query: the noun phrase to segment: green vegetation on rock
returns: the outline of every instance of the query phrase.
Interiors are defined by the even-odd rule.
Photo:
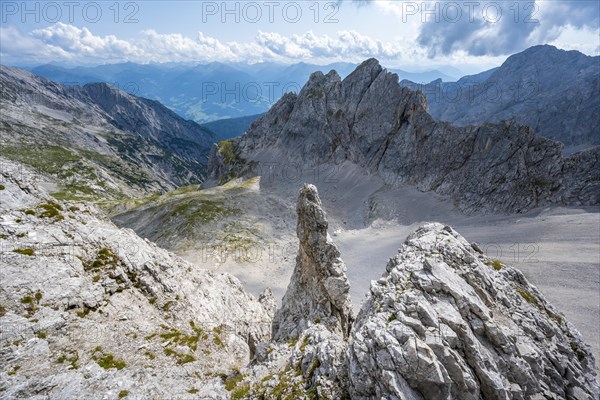
[[[15,248],[17,249],[13,249],[12,252],[24,255],[30,256],[34,256],[35,254],[35,249],[31,248]]]
[[[102,349],[102,347],[96,347],[93,352],[91,358],[101,367],[108,370],[108,369],[115,368],[118,370],[120,370],[126,367],[126,363],[122,360],[117,358],[111,353],[105,353]]]
[[[79,355],[77,351],[73,350],[69,350],[67,354],[63,354],[56,360],[57,364],[62,364],[66,362],[70,365],[68,369],[78,369],[77,361],[79,360]]]
[[[38,209],[42,209],[39,213],[39,217],[42,218],[55,219],[53,220],[57,221],[65,219],[61,212],[63,209],[61,205],[53,201],[49,200],[44,203],[38,204]]]

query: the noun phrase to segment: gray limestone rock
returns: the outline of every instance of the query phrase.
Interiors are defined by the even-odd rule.
[[[409,236],[396,257],[389,260],[384,277],[375,281],[353,327],[349,351],[350,393],[354,399],[384,398],[389,399],[531,399],[535,398],[560,399],[596,399],[599,393],[592,354],[574,327],[516,270],[477,252],[472,245],[450,227],[439,224],[427,224]]]
[[[299,248],[294,271],[280,309],[276,312],[273,325],[273,337],[276,341],[299,337],[302,332],[312,324],[321,324],[331,332],[347,338],[353,320],[351,302],[349,294],[349,283],[346,276],[346,267],[341,259],[339,251],[327,232],[328,226],[326,215],[322,208],[316,188],[312,185],[304,185],[299,194],[297,204],[297,233],[299,241]]]
[[[550,45],[540,45],[531,47],[520,53],[510,56],[500,67],[472,76],[466,76],[455,82],[443,82],[439,80],[423,85],[404,80],[401,85],[422,91],[427,97],[431,115],[437,120],[446,121],[458,125],[478,124],[513,119],[520,124],[527,125],[544,137],[563,142],[566,146],[580,146],[587,147],[600,144],[600,127],[596,122],[600,117],[600,73],[598,56],[588,56],[577,51],[565,51]]]
[[[314,73],[299,94],[284,97],[266,114],[254,123],[243,136],[234,140],[234,144],[245,160],[269,160],[274,162],[308,167],[349,161],[380,177],[392,187],[410,183],[422,191],[432,191],[451,198],[463,212],[523,212],[536,207],[551,204],[598,205],[597,188],[600,173],[588,156],[577,154],[564,158],[561,153],[563,144],[540,136],[529,127],[509,121],[473,126],[457,126],[435,121],[429,114],[424,93],[400,86],[395,75],[384,70],[375,59],[364,62],[343,81],[335,71],[326,74]],[[213,176],[236,176],[238,166],[228,166],[216,152],[212,153]]]

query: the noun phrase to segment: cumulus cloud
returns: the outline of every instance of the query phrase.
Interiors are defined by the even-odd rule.
[[[258,32],[257,43],[267,48],[275,54],[294,59],[309,58],[320,58],[329,59],[334,58],[347,59],[363,59],[367,57],[374,57],[384,59],[393,59],[402,56],[397,44],[378,41],[355,31],[337,31],[337,37],[333,38],[327,35],[319,36],[310,31],[302,35],[294,35],[287,37],[274,33]]]
[[[68,53],[94,58],[101,57],[105,54],[111,54],[117,57],[127,54],[131,54],[135,56],[139,55],[136,48],[126,41],[120,40],[113,35],[104,36],[102,37],[93,35],[87,28],[80,28],[62,23],[58,23],[45,29],[41,29],[33,30],[31,35],[50,47],[61,49]]]
[[[416,40],[419,45],[426,48],[430,57],[450,54],[457,51],[464,51],[472,56],[491,55],[508,55],[522,50],[532,45],[553,42],[567,29],[575,29],[584,34],[590,30],[600,34],[599,24],[600,4],[597,0],[582,0],[578,1],[562,0],[487,0],[474,2],[470,1],[406,1],[398,2],[382,0],[355,0],[356,5],[372,4],[387,12],[396,14],[404,23],[418,22],[418,35]]]
[[[120,39],[113,35],[102,36],[94,35],[90,30],[59,22],[46,28],[34,30],[27,35],[22,35],[14,28],[3,28],[2,53],[6,56],[28,61],[29,56],[39,62],[61,60],[91,62],[125,61],[144,62],[192,61],[197,62],[220,61],[264,61],[331,60],[359,61],[367,57],[375,57],[386,60],[399,58],[401,54],[398,43],[380,41],[353,31],[338,31],[336,36],[318,35],[310,31],[300,35],[285,36],[277,33],[259,31],[254,40],[243,42],[223,42],[200,31],[195,38],[177,34],[162,34],[152,30],[142,31],[135,39],[126,40]]]
[[[70,59],[71,55],[66,51],[57,47],[47,45],[33,37],[21,35],[15,27],[9,26],[0,26],[0,36],[1,40],[0,53],[2,59],[9,58],[14,55],[18,55],[21,59],[26,61],[30,59]]]

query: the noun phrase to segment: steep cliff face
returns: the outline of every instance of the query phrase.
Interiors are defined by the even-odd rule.
[[[456,125],[479,124],[487,122],[495,122],[514,118],[518,123],[532,127],[539,134],[551,139],[560,141],[568,145],[591,146],[600,144],[600,128],[596,122],[600,117],[600,80],[599,67],[600,57],[591,57],[576,51],[565,51],[549,45],[533,46],[520,53],[511,56],[498,68],[482,74],[463,78],[456,82],[447,82],[435,81],[425,85],[419,85],[409,81],[402,81],[400,85],[422,90],[427,96],[431,115],[437,120],[447,121]]]
[[[378,398],[432,399],[595,399],[600,394],[595,375],[594,358],[576,330],[517,270],[483,255],[477,246],[471,244],[450,227],[439,224],[427,224],[408,237],[396,256],[389,261],[384,276],[373,284],[354,326],[350,346],[350,376],[352,397],[357,399]]]
[[[596,204],[600,204],[600,180],[596,171],[600,170],[600,145],[596,147],[577,153],[566,159],[563,165],[563,180],[569,183],[561,193],[565,203],[576,205]]]
[[[560,203],[573,204],[572,198],[580,197],[582,204],[597,204],[594,199],[581,193],[590,192],[590,186],[575,181],[562,170],[567,163],[585,177],[591,186],[600,180],[600,173],[577,156],[564,159],[561,155],[561,144],[539,136],[529,128],[510,122],[460,127],[436,121],[429,115],[424,94],[399,86],[397,76],[384,70],[375,59],[363,63],[343,81],[334,70],[326,75],[315,72],[299,94],[285,96],[264,116],[253,124],[246,134],[233,142],[245,159],[252,160],[268,152],[276,161],[291,162],[307,166],[350,161],[379,176],[390,185],[411,184],[423,191],[432,191],[450,197],[465,212],[521,212],[543,204]],[[210,164],[228,169],[215,160]]]

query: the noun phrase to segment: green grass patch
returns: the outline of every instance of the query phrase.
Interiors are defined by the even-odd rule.
[[[37,291],[35,293],[23,296],[20,300],[20,303],[25,305],[25,308],[27,312],[27,317],[32,316],[38,309],[39,303],[43,296],[41,292]]]
[[[180,353],[172,349],[173,348],[166,347],[164,350],[164,354],[168,356],[173,357],[177,359],[177,364],[181,364],[180,365],[196,361],[196,359],[193,355],[185,353]]]
[[[13,249],[12,252],[28,256],[35,256],[35,249],[31,248],[15,248],[17,249]]]
[[[44,145],[20,147],[9,147],[3,146],[0,150],[1,155],[11,160],[20,162],[24,164],[28,165],[41,172],[53,175],[60,176],[66,173],[65,167],[76,163],[80,161],[81,157],[75,153],[59,146]]]
[[[243,375],[238,372],[238,373],[226,378],[225,383],[225,388],[226,390],[231,392],[232,391],[237,387],[239,383],[243,381],[244,378]]]
[[[163,306],[162,308],[164,312],[168,312],[170,309],[170,308],[174,302],[172,301],[167,301]]]
[[[222,185],[233,179],[244,175],[251,169],[251,165],[241,156],[241,152],[231,140],[225,140],[217,143],[219,154],[223,157],[223,162],[226,167],[226,172],[220,179],[220,184]]]
[[[496,271],[500,271],[502,268],[503,267],[501,262],[499,260],[495,259],[492,262],[492,266]]]
[[[235,216],[241,214],[241,210],[236,208],[227,206],[224,201],[218,200],[194,199],[182,203],[175,206],[168,215],[168,217],[175,218],[179,217],[184,219],[190,223],[195,223],[206,224],[228,216]]]
[[[40,210],[39,215],[40,218],[44,218],[53,219],[57,221],[65,219],[61,212],[63,209],[61,205],[53,201],[49,200],[46,202],[38,205],[38,209]]]
[[[57,359],[56,363],[59,364],[68,363],[69,365],[68,369],[70,369],[74,370],[79,368],[80,367],[76,364],[79,359],[79,357],[78,352],[74,350],[70,350],[67,354],[63,354]]]
[[[248,384],[242,384],[234,389],[231,393],[231,400],[238,400],[242,399],[247,398],[250,392],[250,385]]]
[[[160,326],[165,331],[158,333],[153,333],[145,337],[145,339],[150,340],[158,336],[165,345],[164,350],[165,355],[176,358],[178,364],[184,364],[196,361],[196,357],[192,354],[198,350],[200,340],[208,340],[208,335],[192,321],[188,322],[193,333],[186,333],[181,331],[176,328],[163,325]],[[191,353],[183,353],[174,349],[175,346],[187,346]]]
[[[101,367],[107,370],[113,368],[120,370],[126,367],[126,361],[116,358],[113,354],[109,353],[104,353],[101,347],[96,347],[93,352],[91,358]]]
[[[194,322],[190,320],[190,326],[193,332],[192,334],[187,334],[180,331],[176,328],[170,328],[169,331],[161,333],[160,332],[158,336],[162,339],[163,342],[170,342],[177,345],[183,346],[187,346],[190,350],[195,351],[197,350],[200,339],[204,337],[202,328],[196,326]]]
[[[111,270],[116,268],[120,264],[120,260],[118,259],[117,255],[113,253],[111,249],[106,247],[102,247],[98,252],[95,259],[83,262],[84,270],[88,271]]]
[[[16,374],[21,368],[21,367],[17,365],[18,366],[14,366],[8,373],[9,376],[12,376]]]
[[[88,307],[84,305],[83,307],[76,312],[76,315],[81,318],[85,318],[91,311],[92,310]]]
[[[539,303],[537,299],[534,295],[523,289],[517,287],[516,291],[528,302],[533,305],[537,307],[539,307]]]

